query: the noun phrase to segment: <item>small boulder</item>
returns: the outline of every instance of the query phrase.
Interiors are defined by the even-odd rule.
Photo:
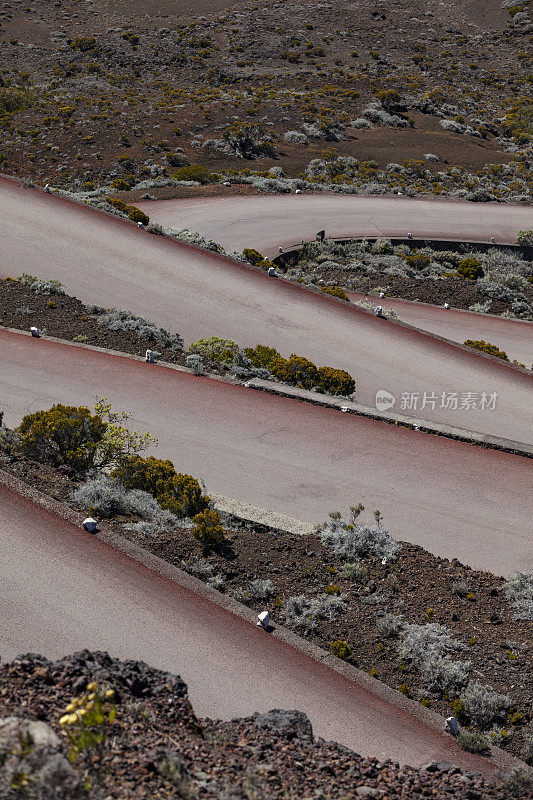
[[[10,797],[18,781],[23,782],[20,787],[25,797],[43,800],[85,800],[87,796],[78,776],[62,753],[60,741],[52,729],[45,722],[12,717],[0,719],[0,797]]]
[[[313,732],[311,723],[306,714],[296,710],[282,710],[276,709],[262,714],[254,714],[252,719],[260,727],[265,727],[275,731],[284,736],[290,739],[297,738],[302,739],[306,738],[313,739]]]

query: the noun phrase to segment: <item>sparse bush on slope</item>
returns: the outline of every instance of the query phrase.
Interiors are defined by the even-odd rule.
[[[162,508],[170,511],[178,517],[195,515],[206,510],[209,505],[209,498],[204,495],[198,481],[191,476],[177,473],[171,461],[159,459],[152,456],[145,458],[137,455],[133,455],[122,460],[121,464],[113,471],[112,476],[127,489],[137,489],[151,494],[158,502]]]
[[[507,579],[505,586],[505,593],[513,609],[515,619],[533,621],[533,575],[521,572]]]
[[[177,352],[183,352],[183,339],[177,334],[171,334],[165,329],[158,326],[139,316],[123,310],[108,310],[93,306],[88,309],[95,314],[98,324],[112,331],[132,331],[136,333],[141,341],[155,345],[168,348]]]
[[[132,514],[156,525],[157,529],[161,531],[169,531],[179,526],[179,520],[170,512],[161,508],[155,498],[147,492],[135,489],[129,490],[117,481],[102,475],[89,479],[84,483],[77,487],[72,496],[74,504],[84,511],[93,513],[105,518],[121,514]]]
[[[384,558],[389,559],[394,558],[400,547],[398,542],[390,535],[388,531],[379,524],[375,525],[344,521],[340,515],[330,515],[330,520],[322,525],[319,530],[320,537],[323,544],[330,549],[342,560],[349,561],[365,557]]]
[[[459,698],[463,704],[465,710],[473,724],[482,729],[487,729],[494,723],[505,718],[505,715],[512,703],[511,698],[506,695],[500,694],[494,691],[488,686],[484,686],[476,682],[470,682],[466,688],[460,693]]]
[[[55,466],[68,465],[78,472],[84,473],[94,467],[99,445],[103,440],[107,426],[99,415],[92,415],[88,408],[57,404],[47,411],[38,411],[25,416],[17,430],[20,437],[19,447],[22,452],[39,461],[49,462]]]

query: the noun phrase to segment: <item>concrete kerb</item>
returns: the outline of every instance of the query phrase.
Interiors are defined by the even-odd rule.
[[[412,418],[397,414],[387,414],[349,400],[255,378],[248,380],[244,384],[234,379],[212,374],[197,377],[201,380],[210,380],[265,392],[292,400],[308,403],[344,413],[348,413],[389,424],[418,430],[422,433],[440,436],[473,445],[501,451],[529,458],[533,458],[533,446],[528,444],[441,424],[420,418]],[[145,363],[144,357],[89,344],[71,341],[41,334],[41,339],[57,343],[65,346],[85,349],[125,359]],[[194,375],[193,370],[183,366],[161,361],[149,365],[150,368],[158,367]],[[16,335],[33,338],[29,331],[3,326],[0,329]],[[249,510],[254,508],[254,516],[249,520],[260,524],[266,524],[260,520],[266,511],[249,506]],[[278,528],[276,524],[268,525],[273,529]],[[286,520],[293,524],[293,520],[287,516]],[[246,520],[246,515],[238,518]]]
[[[329,408],[379,421],[404,427],[470,444],[511,453],[529,458],[533,458],[533,446],[527,444],[485,434],[453,427],[420,418],[412,418],[397,414],[386,414],[349,400],[321,394],[316,392],[270,382],[255,378],[245,384],[250,388],[274,394]]]
[[[431,340],[447,348],[459,349],[470,358],[487,358],[498,369],[511,369],[531,377],[531,371],[486,353],[481,352],[433,333],[418,328],[402,321],[383,317],[379,322],[399,326],[416,337]],[[58,202],[78,206],[85,211],[122,226],[127,225],[132,233],[143,235],[147,232],[138,228],[137,224],[125,218],[119,217],[75,198],[65,197],[53,192],[47,193],[35,186],[26,187],[10,176],[0,175],[0,180],[13,184],[27,191],[36,191]],[[205,257],[224,262],[235,269],[247,272],[251,272],[269,282],[273,279],[260,267],[233,259],[227,255],[214,252],[193,243],[185,242],[166,236],[153,236],[156,240],[201,254]],[[282,276],[276,276],[276,280],[284,284],[288,291],[308,293],[326,303],[340,305],[354,314],[363,314],[377,319],[373,312],[331,295],[325,294],[315,287],[297,284]],[[301,248],[301,244],[293,249]]]
[[[271,635],[308,657],[323,664],[406,715],[417,719],[428,727],[446,736],[444,732],[444,717],[396,691],[357,668],[340,660],[286,628],[276,624],[273,631],[264,635]],[[234,599],[223,594],[182,570],[154,555],[117,533],[101,525],[96,534],[85,534],[89,536],[95,536],[103,542],[128,556],[143,566],[255,626],[257,621],[255,612]],[[75,511],[58,501],[44,494],[18,478],[0,469],[0,483],[13,492],[82,530],[84,515]],[[499,748],[492,748],[490,758],[475,757],[479,764],[479,771],[492,777],[496,770],[505,771],[524,763]]]
[[[314,531],[315,526],[310,523],[304,522],[282,514],[277,513],[217,494],[209,493],[217,510],[225,515],[229,525],[251,525],[255,530],[280,531],[298,535],[308,535]]]

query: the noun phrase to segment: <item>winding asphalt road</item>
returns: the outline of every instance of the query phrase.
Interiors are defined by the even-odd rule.
[[[330,238],[343,238],[353,236],[405,236],[410,231],[415,238],[429,238],[488,242],[493,235],[499,243],[515,243],[517,230],[533,228],[533,212],[531,207],[521,206],[414,199],[402,197],[361,197],[337,194],[321,194],[271,195],[166,200],[137,203],[155,222],[196,231],[220,244],[227,250],[241,250],[245,247],[253,247],[268,255],[276,254],[279,246],[290,247],[315,238],[317,231],[324,229]]]
[[[213,334],[234,339],[242,345],[269,344],[287,356],[294,352],[305,355],[317,364],[342,367],[356,378],[358,402],[373,407],[377,390],[386,389],[396,397],[395,410],[469,430],[529,442],[533,441],[530,405],[531,377],[413,330],[377,318],[362,311],[226,260],[149,234],[120,221],[39,192],[23,189],[11,183],[0,182],[1,237],[4,271],[16,276],[24,272],[61,280],[68,291],[87,303],[124,308],[178,331],[188,341]],[[442,204],[464,220],[471,209],[471,219],[497,211],[510,230],[524,210],[507,207],[461,206]],[[283,198],[245,198],[252,220],[259,212],[254,203],[282,203]],[[497,396],[494,411],[482,407],[482,394]],[[450,392],[458,395],[458,409],[446,405]],[[414,394],[417,408],[401,406],[404,394],[410,404]],[[442,222],[441,207],[433,205]]]
[[[399,318],[410,325],[462,344],[466,339],[483,340],[493,343],[505,351],[510,359],[515,359],[529,368],[533,360],[533,323],[455,309],[448,309],[428,304],[387,297],[382,299],[376,297],[348,291],[351,302],[359,300],[369,301],[375,306],[381,303],[385,309],[391,308],[398,314]]]
[[[488,241],[493,234],[503,243],[514,243],[517,229],[533,226],[533,212],[528,207],[483,205],[401,198],[373,198],[318,194],[297,196],[291,195],[256,197],[216,198],[154,201],[137,204],[156,221],[166,226],[187,227],[221,244],[228,250],[241,250],[245,247],[254,247],[271,256],[277,254],[279,244],[288,248],[304,240],[313,240],[317,231],[324,228],[331,237],[388,235],[405,236],[408,230],[416,237]],[[425,304],[413,304],[406,301],[385,299],[386,305],[396,310],[402,320],[414,326],[462,344],[467,338],[482,339],[496,344],[513,358],[529,367],[533,359],[533,324],[491,316],[443,309]],[[349,291],[350,298],[361,299],[362,295]]]
[[[134,361],[0,330],[2,365],[1,403],[7,425],[15,425],[25,413],[60,402],[91,404],[96,393],[107,395],[115,406],[133,411],[132,425],[160,437],[158,455],[170,457],[179,468],[204,477],[210,490],[311,521],[321,520],[332,507],[345,507],[359,500],[383,511],[392,533],[442,554],[503,574],[530,566],[531,552],[526,526],[531,506],[531,463],[526,459],[454,442]],[[141,659],[184,676],[198,714],[228,718],[274,707],[297,707],[307,712],[318,735],[334,739],[362,753],[417,764],[441,758],[490,773],[493,768],[461,750],[449,739],[246,622],[141,566],[109,546],[0,487],[0,653],[5,660],[30,649],[53,658],[83,647],[108,650],[117,657]],[[164,324],[178,319],[178,330],[189,338],[212,333],[234,337],[243,344],[266,343],[303,352],[322,363],[342,365],[348,351],[366,382],[364,401],[378,388],[400,388],[403,376],[417,388],[440,389],[498,391],[499,402],[493,414],[453,414],[439,420],[466,427],[462,416],[488,432],[525,439],[528,377],[373,318],[206,255],[156,239],[55,199],[0,183],[0,207],[3,213],[2,252],[13,276],[25,271],[61,280],[84,301],[129,308]],[[450,374],[457,383],[452,386],[441,376]]]
[[[151,432],[159,438],[158,456],[171,459],[178,470],[203,477],[209,491],[313,523],[324,521],[331,510],[348,511],[348,507],[362,501],[369,512],[379,507],[393,536],[414,542],[439,555],[503,575],[533,567],[529,520],[533,517],[532,460],[427,434],[248,389],[129,359],[0,330],[0,351],[3,357],[0,408],[5,410],[5,424],[14,428],[23,415],[56,403],[93,405],[96,392],[109,398],[116,409],[132,411],[134,429]]]
[[[115,658],[144,660],[154,667],[180,674],[187,684],[194,709],[201,716],[229,719],[275,708],[297,708],[308,714],[316,734],[339,742],[362,754],[417,765],[441,759],[490,775],[495,765],[461,750],[451,739],[344,677],[244,620],[156,573],[71,524],[19,497],[0,484],[0,654],[4,661],[30,650],[54,659],[79,649],[106,650]]]

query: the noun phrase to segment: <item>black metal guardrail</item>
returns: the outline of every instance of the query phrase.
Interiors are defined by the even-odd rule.
[[[346,244],[365,241],[372,243],[382,238],[390,239],[391,243],[396,246],[401,245],[406,245],[415,250],[429,247],[438,251],[451,250],[467,256],[473,251],[486,252],[496,249],[529,261],[533,261],[533,246],[492,242],[463,241],[439,239],[425,239],[401,237],[353,237],[345,238],[325,237],[324,241],[341,245]],[[286,269],[296,263],[298,253],[306,242],[301,243],[273,258],[273,263],[281,269]]]

